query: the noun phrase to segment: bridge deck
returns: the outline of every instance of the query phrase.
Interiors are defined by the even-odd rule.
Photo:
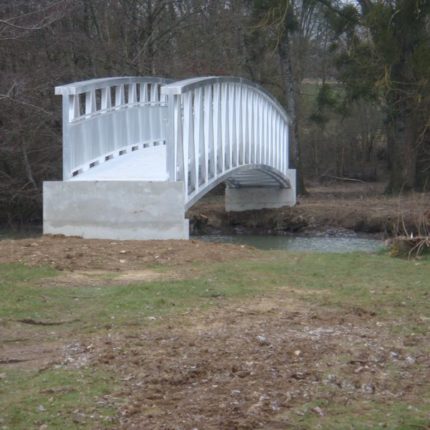
[[[164,181],[168,180],[166,169],[166,146],[163,145],[149,147],[118,156],[110,160],[69,179],[73,181],[100,181],[104,180],[121,181],[131,181],[135,180],[144,181]]]

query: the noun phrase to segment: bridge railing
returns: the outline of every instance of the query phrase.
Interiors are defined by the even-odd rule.
[[[63,179],[67,180],[91,168],[132,151],[139,150],[151,145],[165,144],[165,128],[164,123],[166,108],[163,95],[160,90],[162,85],[171,81],[163,78],[149,77],[126,77],[124,78],[113,78],[97,79],[75,83],[55,88],[56,94],[63,96]]]
[[[243,166],[252,167],[262,170],[267,169],[270,175],[275,171],[286,175],[288,170],[288,127],[289,121],[285,111],[279,103],[261,87],[245,79],[231,77],[207,77],[179,81],[163,86],[161,92],[167,97],[168,111],[167,152],[167,171],[171,181],[184,180],[187,201],[196,200],[200,192],[228,176],[230,172]]]

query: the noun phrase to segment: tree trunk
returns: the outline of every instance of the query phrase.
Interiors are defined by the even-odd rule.
[[[418,191],[427,192],[430,190],[430,132],[424,132],[423,139],[418,149],[416,172],[416,180],[415,187]]]
[[[287,110],[291,123],[289,128],[290,146],[290,162],[293,167],[297,169],[297,193],[301,195],[306,195],[307,193],[304,182],[301,153],[298,118],[298,102],[297,79],[293,71],[292,57],[288,32],[287,31],[278,46],[278,50],[281,74],[283,82],[284,92],[287,103]]]
[[[404,191],[409,191],[414,189],[416,184],[416,173],[417,155],[416,144],[417,140],[415,119],[413,113],[404,106],[401,106],[389,121],[388,126],[388,151],[390,167],[390,179],[386,191],[387,193],[394,194]]]

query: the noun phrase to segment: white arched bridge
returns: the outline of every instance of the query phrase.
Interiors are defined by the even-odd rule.
[[[226,182],[226,210],[233,211],[278,207],[295,204],[295,170],[289,169],[288,118],[282,106],[263,88],[245,79],[232,77],[206,77],[176,81],[153,77],[123,77],[91,80],[58,87],[55,93],[63,96],[63,181],[44,182],[44,233],[75,235],[91,238],[131,239],[188,239],[188,222],[185,218],[185,211],[219,183]]]

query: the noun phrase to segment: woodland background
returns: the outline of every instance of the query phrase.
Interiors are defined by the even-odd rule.
[[[61,178],[61,98],[53,95],[55,86],[75,81],[109,76],[152,75],[176,78],[211,75],[228,75],[243,76],[259,83],[276,96],[286,108],[292,120],[291,135],[291,167],[298,168],[300,192],[306,193],[306,181],[338,177],[370,181],[386,181],[386,193],[395,193],[426,189],[430,183],[430,0],[360,0],[354,1],[316,0],[0,0],[0,224],[15,225],[41,222],[42,181]]]

